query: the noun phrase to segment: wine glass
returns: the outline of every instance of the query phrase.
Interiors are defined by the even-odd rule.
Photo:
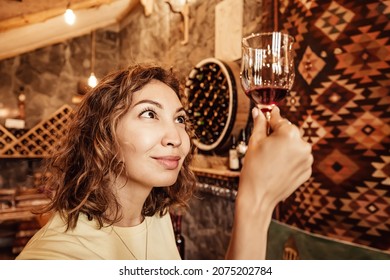
[[[293,48],[294,38],[287,34],[279,32],[270,32],[266,33],[261,33],[253,34],[243,38],[242,43],[241,80],[241,84],[245,93],[262,111],[265,115],[268,122],[268,135],[269,133],[269,121],[271,116],[271,112],[274,106],[284,99],[292,87],[295,75],[294,66],[294,55]]]

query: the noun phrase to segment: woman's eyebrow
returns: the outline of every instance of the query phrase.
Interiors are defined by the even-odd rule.
[[[140,102],[135,103],[133,107],[137,106],[138,105],[146,103],[154,105],[159,108],[163,108],[163,106],[159,103],[155,101],[147,99],[143,100],[138,101]]]
[[[153,100],[147,99],[143,100],[141,100],[134,104],[133,107],[134,107],[141,104],[151,104],[161,109],[163,109],[163,107],[160,103]],[[179,107],[176,111],[176,113],[183,112],[181,111],[186,112],[184,108],[185,107]]]

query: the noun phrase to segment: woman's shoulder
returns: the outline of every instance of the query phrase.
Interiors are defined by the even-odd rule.
[[[149,225],[155,224],[159,226],[167,226],[172,227],[172,223],[171,218],[169,212],[163,215],[157,214],[156,214],[152,216],[147,216],[146,219],[147,220]]]
[[[80,216],[80,218],[75,229],[67,229],[66,221],[56,212],[49,220],[29,241],[16,259],[75,259],[86,258],[80,252],[84,251],[83,239],[88,239],[92,236],[100,235],[105,233],[97,230],[96,223],[92,221],[90,221],[85,217]]]
[[[172,221],[169,213],[164,214],[166,215],[161,216],[157,214],[153,216],[149,217],[146,217],[147,225],[149,229],[151,235],[155,235],[157,237],[155,238],[164,236],[166,238],[170,238],[174,235]]]

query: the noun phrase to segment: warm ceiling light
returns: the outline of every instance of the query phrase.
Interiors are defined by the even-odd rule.
[[[97,83],[98,82],[96,77],[94,73],[92,72],[89,78],[88,79],[88,85],[93,88],[96,87]]]
[[[74,24],[76,20],[76,16],[73,11],[73,10],[68,7],[65,12],[64,15],[65,22],[69,25],[73,25]]]
[[[95,61],[95,51],[96,47],[95,36],[95,31],[92,31],[91,36],[91,73],[89,78],[88,79],[88,85],[93,88],[96,87],[96,86],[98,82],[96,77],[94,73]]]

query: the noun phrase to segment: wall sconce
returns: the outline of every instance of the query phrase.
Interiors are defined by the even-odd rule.
[[[171,12],[180,14],[183,20],[183,26],[184,38],[181,42],[182,45],[186,45],[188,43],[189,37],[189,5],[187,1],[187,0],[185,2],[183,6],[181,11],[178,11],[174,10],[171,0],[167,0],[164,2],[168,4],[171,11]]]
[[[69,25],[73,25],[74,24],[76,20],[76,16],[72,9],[70,7],[70,3],[68,3],[66,10],[64,14],[64,18],[65,22]]]
[[[93,88],[97,85],[97,79],[94,73],[95,61],[95,50],[96,46],[95,39],[95,31],[92,31],[91,36],[91,73],[89,78],[88,79],[88,85]]]

